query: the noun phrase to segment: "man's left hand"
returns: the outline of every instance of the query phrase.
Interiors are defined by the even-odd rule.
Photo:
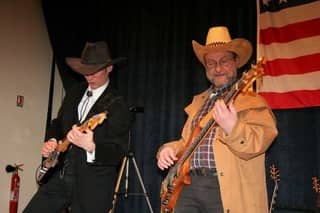
[[[213,109],[213,117],[219,126],[228,134],[230,134],[236,123],[238,119],[237,113],[234,106],[232,100],[228,106],[225,103],[222,99],[220,99],[216,101],[216,102]]]
[[[75,145],[82,148],[88,152],[91,152],[95,150],[95,144],[93,140],[93,131],[89,130],[91,129],[86,129],[85,131],[81,131],[79,126],[73,125],[72,129],[68,132],[67,137],[68,140]]]

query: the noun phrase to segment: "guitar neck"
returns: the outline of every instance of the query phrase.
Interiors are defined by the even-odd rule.
[[[62,141],[59,145],[58,143],[57,151],[61,152],[65,152],[71,143],[72,142],[68,140],[67,137],[66,137],[61,140]],[[88,129],[89,129],[93,130],[92,129],[94,128],[88,125],[88,121],[87,121],[85,122],[79,126],[80,131],[83,132]]]
[[[200,130],[200,126],[196,126],[193,134],[191,138],[193,139],[192,143],[189,145],[187,150],[185,150],[177,162],[176,165],[182,165],[192,154],[201,143],[201,142],[212,128],[214,127],[216,123],[214,119],[211,117],[204,127]],[[224,102],[227,104],[232,100],[239,94],[238,83],[235,83],[231,88],[229,92],[224,96]]]
[[[316,208],[319,209],[320,209],[320,193],[317,193],[316,196]]]
[[[59,145],[58,143],[57,151],[61,152],[65,152],[71,143],[71,141],[70,141],[65,137]]]
[[[269,213],[270,213],[274,212],[274,208],[276,201],[276,199],[278,191],[278,184],[276,181],[272,195],[271,202],[270,201]]]

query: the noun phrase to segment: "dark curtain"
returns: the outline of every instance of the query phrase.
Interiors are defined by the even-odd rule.
[[[208,87],[203,68],[197,60],[192,49],[191,41],[195,40],[204,45],[207,32],[211,26],[224,25],[228,26],[232,37],[244,37],[251,41],[255,47],[256,39],[256,8],[255,1],[249,0],[241,1],[240,5],[234,5],[232,0],[204,0],[200,1],[190,0],[183,3],[167,0],[145,3],[134,2],[129,5],[122,1],[112,2],[104,0],[78,1],[58,1],[42,0],[42,6],[52,46],[65,90],[68,90],[72,84],[83,79],[68,68],[65,63],[65,57],[70,56],[79,57],[86,41],[93,41],[104,40],[108,42],[114,58],[121,56],[127,57],[127,63],[115,69],[112,76],[112,81],[120,91],[127,99],[130,106],[140,108],[135,113],[134,125],[131,131],[131,143],[130,150],[133,154],[133,159],[137,162],[138,172],[132,164],[133,160],[129,160],[128,187],[126,192],[125,180],[121,183],[120,191],[128,195],[119,193],[117,203],[116,212],[149,212],[146,197],[143,193],[137,173],[140,173],[154,212],[159,212],[159,192],[161,181],[165,174],[157,169],[155,156],[158,148],[165,142],[178,138],[186,118],[183,109],[192,100],[192,96]],[[319,121],[320,117],[319,108],[275,111],[280,133],[274,144],[268,152],[266,166],[268,172],[270,164],[274,164],[280,169],[281,177],[276,207],[280,211],[296,211],[300,209],[305,211],[315,209],[315,194],[312,190],[312,176],[319,175],[318,161],[319,144]],[[268,177],[268,188],[270,197],[273,189],[273,181]],[[255,52],[248,64],[255,62]]]

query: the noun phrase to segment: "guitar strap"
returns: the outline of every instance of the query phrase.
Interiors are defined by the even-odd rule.
[[[221,95],[216,93],[217,94],[211,95],[213,94],[209,92],[209,96],[208,97],[203,104],[199,109],[194,118],[192,122],[192,131],[195,128],[198,123],[201,123],[202,119],[210,114],[211,116],[211,113],[210,112],[214,105],[217,99],[221,97]]]
[[[110,91],[109,90],[105,96],[104,93],[102,95],[93,106],[89,112],[87,116],[87,118],[95,114],[100,113],[103,111],[108,112],[112,104],[116,101],[122,98],[120,97],[122,96],[117,96],[117,97]]]
[[[205,126],[209,121],[212,117],[212,110],[215,102],[219,99],[224,97],[227,92],[228,92],[235,82],[232,83],[227,85],[223,87],[218,89],[213,89],[211,86],[209,89],[209,93],[208,98],[200,108],[192,122],[191,127],[192,125],[192,131],[196,126],[197,124],[201,127]],[[208,110],[204,111],[203,107],[204,108],[208,101],[212,102],[211,103]],[[202,115],[200,114],[203,113]]]

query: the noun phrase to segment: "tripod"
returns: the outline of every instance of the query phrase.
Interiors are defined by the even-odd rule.
[[[125,192],[124,194],[126,198],[129,194],[137,195],[141,194],[144,195],[146,201],[149,209],[149,212],[153,213],[153,212],[150,201],[145,188],[141,175],[137,166],[136,161],[132,152],[128,152],[128,154],[123,158],[121,166],[116,184],[115,190],[114,193],[114,198],[112,203],[113,205],[112,209],[110,209],[108,213],[114,213],[115,208],[117,200],[117,196],[119,193],[119,189],[122,178],[123,177],[124,169],[126,169],[125,184]],[[132,160],[140,185],[143,191],[143,193],[128,193],[128,189],[129,169],[129,161]]]
[[[119,173],[116,183],[113,200],[112,203],[112,208],[107,212],[110,213],[114,213],[118,196],[119,192],[120,184],[123,177],[124,171],[125,170],[126,171],[125,176],[125,190],[124,197],[128,197],[129,194],[138,195],[143,195],[145,198],[150,213],[153,213],[152,207],[148,196],[145,187],[139,170],[134,156],[133,152],[130,151],[131,134],[131,130],[129,133],[129,137],[128,150],[129,150],[123,159],[122,162]],[[143,192],[144,193],[128,193],[129,170],[129,169],[130,161],[131,160],[135,170],[137,176],[141,187]],[[137,112],[136,106],[135,108],[130,108],[131,113],[132,112]]]

